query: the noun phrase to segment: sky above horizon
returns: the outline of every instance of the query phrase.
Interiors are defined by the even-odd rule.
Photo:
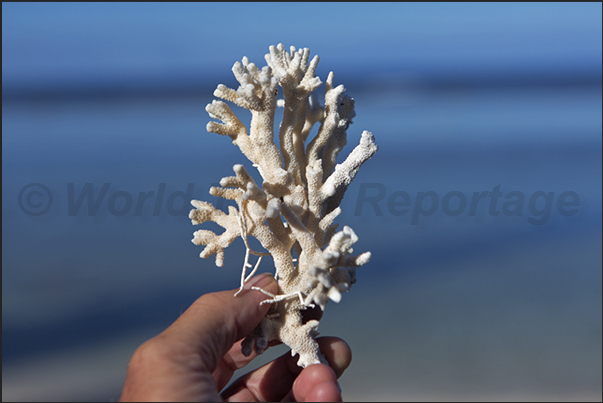
[[[505,3],[501,4],[467,3],[437,4],[405,3],[168,3],[2,3],[2,85],[12,87],[57,83],[107,81],[124,79],[143,80],[172,79],[180,75],[213,76],[245,55],[262,65],[269,45],[281,42],[288,46],[306,47],[323,58],[318,71],[321,75],[329,71],[402,70],[414,74],[476,74],[495,71],[601,71],[602,31],[601,3]]]

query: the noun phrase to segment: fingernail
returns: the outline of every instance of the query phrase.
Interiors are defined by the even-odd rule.
[[[244,289],[249,289],[254,286],[257,287],[264,287],[271,283],[274,279],[272,275],[269,273],[263,273],[252,278],[249,282],[245,284]]]

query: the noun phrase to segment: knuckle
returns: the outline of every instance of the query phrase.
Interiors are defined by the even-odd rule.
[[[129,370],[137,370],[146,368],[159,358],[161,354],[161,344],[157,342],[156,338],[152,338],[141,345],[137,348],[131,358],[129,366]]]

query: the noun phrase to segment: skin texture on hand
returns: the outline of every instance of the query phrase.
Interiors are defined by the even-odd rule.
[[[288,353],[238,379],[220,394],[236,370],[245,366],[255,357],[255,353],[248,357],[242,355],[240,341],[254,329],[270,308],[269,304],[258,305],[266,296],[260,292],[251,290],[250,286],[258,286],[272,293],[277,293],[277,283],[270,274],[263,274],[256,277],[246,284],[244,292],[234,298],[235,290],[212,293],[201,296],[165,331],[141,345],[135,352],[130,362],[120,401],[342,401],[337,379],[351,362],[351,352],[349,347],[342,339],[327,337],[317,339],[321,350],[330,365],[316,364],[303,369],[296,365],[296,358]]]

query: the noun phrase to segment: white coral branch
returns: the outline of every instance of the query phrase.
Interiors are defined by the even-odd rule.
[[[245,57],[231,68],[240,86],[236,90],[219,84],[213,95],[251,112],[251,123],[248,130],[225,102],[215,100],[205,108],[214,121],[208,123],[207,130],[222,135],[227,135],[260,173],[263,182],[258,184],[240,163],[233,167],[235,175],[222,178],[220,185],[209,189],[212,195],[234,201],[238,207],[229,206],[227,214],[202,201],[191,201],[194,207],[189,216],[194,225],[213,220],[226,230],[220,235],[208,230],[195,231],[193,243],[206,246],[200,257],[216,254],[216,265],[223,265],[224,251],[236,238],[241,237],[246,249],[237,296],[258,269],[264,257],[271,255],[279,288],[277,295],[255,287],[251,288],[270,296],[262,303],[271,305],[270,311],[257,328],[242,341],[243,355],[264,351],[270,341],[277,340],[287,344],[293,354],[299,354],[298,365],[305,366],[325,361],[315,340],[318,324],[317,320],[304,321],[300,312],[316,305],[325,310],[329,299],[338,303],[356,280],[356,268],[367,263],[370,258],[369,252],[354,256],[352,246],[359,238],[347,225],[338,233],[334,221],[341,211],[339,204],[361,165],[378,150],[371,132],[363,132],[359,143],[341,164],[336,165],[337,155],[347,143],[347,130],[355,115],[353,99],[344,94],[343,85],[333,86],[333,72],[328,75],[325,85],[324,108],[314,92],[322,81],[315,75],[319,58],[315,55],[311,60],[309,49],[290,47],[288,51],[280,44],[270,47],[265,59],[268,65],[260,69]],[[279,128],[279,147],[274,141],[274,118],[277,105],[284,108],[283,119]],[[248,237],[255,237],[266,251],[255,251],[249,246]],[[320,124],[317,135],[306,145],[310,133],[315,124]],[[278,86],[282,88],[283,98],[277,102]],[[250,262],[251,255],[258,256],[254,267]]]
[[[239,228],[236,210],[230,206],[228,215],[219,210],[217,210],[209,203],[196,200],[192,200],[191,203],[196,209],[190,211],[189,217],[194,225],[200,224],[207,221],[214,221],[226,230],[219,236],[208,230],[199,230],[194,233],[193,243],[197,245],[206,245],[206,248],[201,252],[200,257],[205,258],[216,253],[216,265],[220,267],[223,266],[224,252],[224,248],[228,247],[233,241],[241,235]]]

